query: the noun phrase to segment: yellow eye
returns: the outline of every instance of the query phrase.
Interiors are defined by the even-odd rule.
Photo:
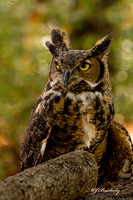
[[[58,65],[56,65],[56,69],[59,70],[60,70],[60,66]]]
[[[80,67],[79,65],[79,69],[83,71],[88,71],[86,70],[90,69],[91,65],[90,63],[83,63]]]

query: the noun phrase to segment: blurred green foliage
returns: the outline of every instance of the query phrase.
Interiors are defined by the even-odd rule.
[[[114,99],[116,114],[116,119],[121,122],[127,121],[128,122],[133,120],[133,1],[131,0],[74,0],[53,0],[5,0],[0,2],[0,86],[0,107],[1,105],[0,114],[0,178],[16,173],[19,160],[19,154],[20,146],[32,106],[42,91],[47,81],[50,61],[51,57],[45,47],[45,41],[50,39],[50,33],[52,28],[60,28],[61,30],[66,32],[70,39],[72,47],[76,49],[88,49],[92,47],[97,40],[109,33],[113,32],[115,35],[114,41],[111,47],[111,51],[109,59],[109,68],[113,89]]]

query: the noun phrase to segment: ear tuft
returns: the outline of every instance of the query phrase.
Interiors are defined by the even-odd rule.
[[[59,52],[63,51],[67,51],[69,50],[68,47],[65,36],[65,33],[64,32],[60,33],[62,32],[58,29],[53,29],[51,32],[52,43],[48,42],[46,42],[46,46],[48,47],[50,52],[51,52],[51,54],[55,56],[59,55]]]
[[[48,41],[45,43],[51,53],[51,54],[56,55],[56,50],[55,45],[54,45],[50,42]]]
[[[91,55],[94,56],[98,56],[98,55],[102,57],[106,55],[108,55],[109,51],[109,47],[112,42],[114,35],[112,34],[110,34],[104,37],[100,40],[97,42],[96,43],[94,47],[90,50]]]
[[[52,42],[56,45],[62,44],[63,42],[63,36],[59,29],[53,29],[51,32],[51,34]]]

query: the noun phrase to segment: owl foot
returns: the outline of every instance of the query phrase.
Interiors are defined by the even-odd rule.
[[[131,177],[133,174],[133,163],[132,165],[130,160],[126,160],[124,165],[120,171],[119,170],[118,177],[120,179],[127,179],[131,178]]]

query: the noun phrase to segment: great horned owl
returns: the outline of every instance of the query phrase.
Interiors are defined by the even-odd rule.
[[[130,170],[133,159],[132,154],[132,145],[130,137],[128,133],[123,126],[113,121],[114,115],[114,109],[112,95],[112,91],[109,76],[107,62],[107,58],[109,51],[109,47],[112,41],[113,35],[111,34],[106,36],[96,43],[94,47],[89,50],[71,50],[69,49],[65,40],[65,35],[58,30],[52,30],[51,34],[52,38],[52,42],[46,42],[46,45],[52,55],[52,59],[50,67],[49,80],[44,90],[32,109],[29,121],[22,146],[20,160],[20,171],[46,161],[54,158],[58,156],[77,149],[83,149],[92,153],[97,163],[99,171],[99,178],[103,176],[109,180],[114,180],[119,176],[127,178],[131,175]]]

